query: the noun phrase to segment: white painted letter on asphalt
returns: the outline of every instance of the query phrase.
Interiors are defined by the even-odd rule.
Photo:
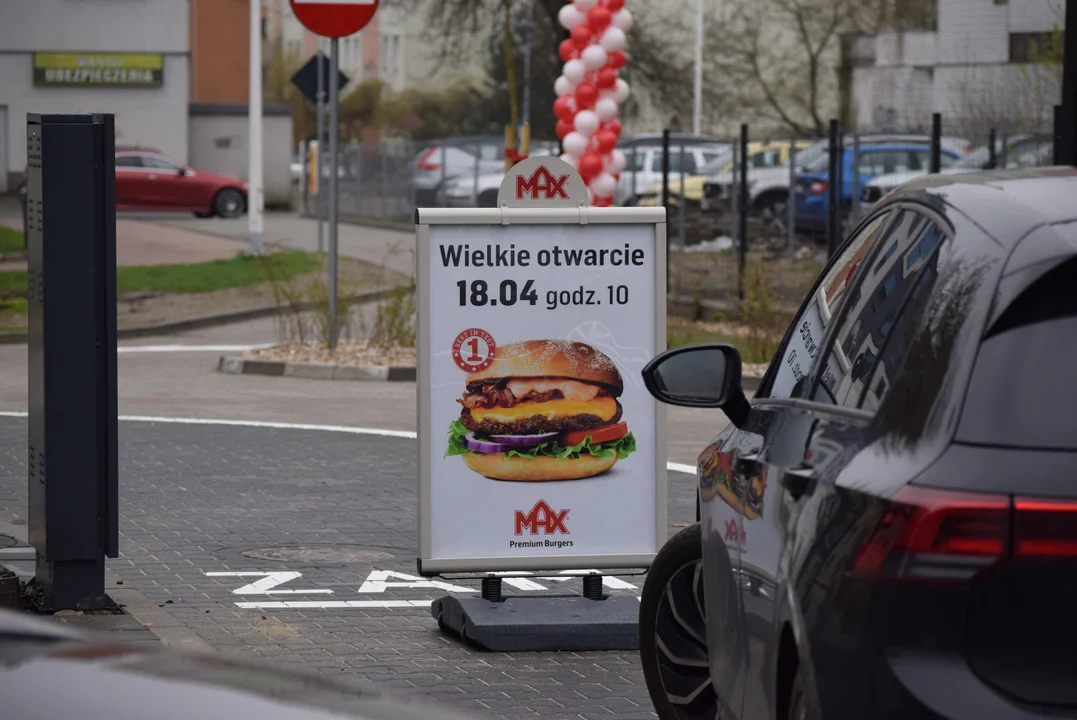
[[[375,570],[371,573],[358,591],[360,594],[385,592],[387,588],[434,588],[449,592],[477,592],[477,590],[444,582],[426,579],[399,572]],[[388,582],[390,577],[395,578],[405,582]]]
[[[291,589],[273,590],[278,586],[295,579],[301,577],[301,573],[293,571],[277,571],[273,572],[257,571],[238,571],[234,572],[223,571],[219,572],[207,572],[206,575],[212,577],[246,577],[259,576],[263,578],[233,591],[233,594],[247,595],[268,594],[333,594],[332,589],[307,589],[303,590]]]

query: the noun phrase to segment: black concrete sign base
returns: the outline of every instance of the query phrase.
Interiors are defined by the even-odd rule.
[[[638,623],[640,600],[636,595],[608,596],[601,600],[592,600],[579,595],[535,595],[531,596],[506,596],[498,603],[478,597],[447,596],[432,602],[431,612],[443,631],[449,632],[488,651],[509,652],[575,651],[597,650],[606,651],[638,649]]]

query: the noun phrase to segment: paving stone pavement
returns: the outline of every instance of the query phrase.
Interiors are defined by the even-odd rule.
[[[414,693],[482,718],[653,718],[636,652],[483,653],[441,634],[427,608],[243,609],[235,603],[335,600],[430,600],[444,593],[434,588],[387,587],[383,592],[358,592],[374,569],[415,575],[416,531],[414,440],[279,429],[122,422],[120,426],[121,557],[108,563],[112,571],[219,651],[336,676],[346,676],[400,692]],[[26,518],[26,419],[0,417],[0,521],[19,522]],[[286,563],[245,556],[262,548],[324,545],[334,550],[353,545],[389,558],[346,563],[307,558]],[[669,474],[670,533],[694,517],[694,489],[690,475]],[[305,591],[286,594],[235,594],[236,590],[261,579],[257,576],[209,576],[206,572],[301,572],[276,589]],[[642,577],[622,577],[623,581],[642,587]],[[477,582],[453,580],[453,584],[476,588]]]

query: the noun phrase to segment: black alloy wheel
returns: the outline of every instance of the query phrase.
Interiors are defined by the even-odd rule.
[[[214,209],[217,215],[223,218],[238,218],[244,213],[246,204],[242,192],[233,188],[225,188],[216,195],[214,202]]]
[[[670,539],[657,554],[646,579],[641,599],[640,622],[640,652],[645,680],[654,707],[660,720],[717,720],[719,713],[718,701],[711,679],[708,657],[704,597],[700,523],[695,523]]]

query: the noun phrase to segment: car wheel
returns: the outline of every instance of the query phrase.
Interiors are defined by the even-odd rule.
[[[206,212],[197,211],[193,213],[196,218],[204,219],[213,217],[214,213],[212,211]]]
[[[788,709],[788,720],[819,720],[820,714],[813,706],[806,690],[806,680],[803,670],[798,669],[790,694]]]
[[[719,713],[718,701],[710,676],[703,592],[702,539],[700,524],[695,523],[669,540],[657,554],[647,576],[641,598],[639,647],[645,681],[657,715],[662,720],[677,720],[717,718]]]
[[[242,216],[245,210],[245,199],[243,195],[239,190],[232,188],[225,188],[216,195],[214,202],[214,207],[216,214],[223,218],[236,218]]]
[[[494,190],[489,190],[482,192],[479,196],[477,206],[481,208],[496,208],[498,199],[498,191]]]

